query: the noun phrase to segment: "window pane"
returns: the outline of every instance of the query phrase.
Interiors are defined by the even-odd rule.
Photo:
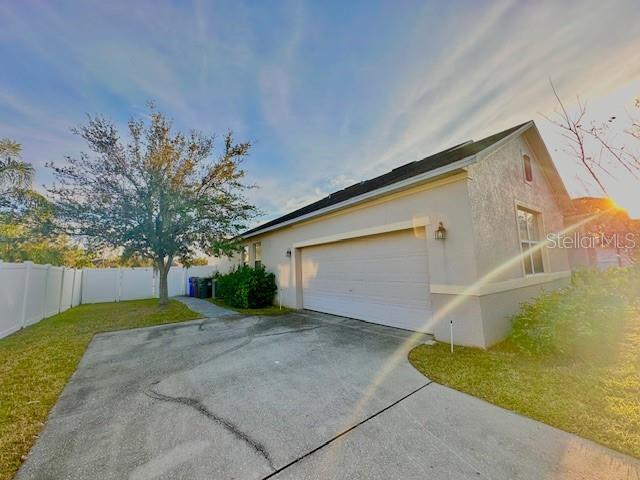
[[[529,244],[524,242],[521,244],[523,255],[523,261],[525,272],[525,274],[532,274],[533,272],[532,264],[531,260],[531,256],[529,252],[529,248],[530,248]]]
[[[259,242],[254,244],[254,259],[256,262],[260,262],[261,260],[261,243]]]
[[[520,240],[528,240],[527,225],[527,212],[526,212],[518,208],[517,213],[518,223],[519,235]]]
[[[532,252],[533,264],[534,273],[541,273],[543,272],[543,268],[542,249]]]
[[[539,273],[543,272],[542,251],[533,252],[531,249],[538,244],[540,239],[539,226],[540,214],[519,208],[518,207],[517,212],[518,228],[523,256],[524,269],[526,274]]]
[[[529,240],[539,240],[538,229],[537,215],[527,212],[527,220],[529,231],[530,236]]]

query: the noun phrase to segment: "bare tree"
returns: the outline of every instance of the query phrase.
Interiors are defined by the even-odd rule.
[[[640,120],[629,114],[630,126],[624,130],[627,142],[618,143],[611,134],[611,126],[617,119],[613,115],[604,121],[587,121],[587,106],[577,97],[577,107],[574,112],[570,112],[559,95],[554,84],[550,81],[551,88],[559,106],[551,117],[543,116],[559,128],[561,134],[567,141],[567,150],[589,174],[604,194],[608,196],[608,192],[603,182],[603,176],[613,177],[612,169],[616,167],[621,168],[634,178],[640,181],[640,156],[638,152],[628,148],[630,143],[640,142]],[[640,110],[640,99],[636,99],[635,107]]]

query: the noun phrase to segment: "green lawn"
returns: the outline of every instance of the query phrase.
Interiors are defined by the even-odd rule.
[[[273,305],[271,306],[260,308],[238,308],[227,305],[223,300],[212,298],[209,299],[209,301],[220,307],[236,311],[237,312],[248,315],[263,316],[274,316],[286,314],[293,312],[294,310],[287,307],[281,307]]]
[[[82,305],[47,319],[0,340],[0,480],[7,480],[13,477],[20,465],[21,459],[29,450],[64,386],[74,371],[88,344],[95,333],[177,322],[198,318],[198,314],[190,310],[182,303],[175,301],[164,307],[157,306],[157,299],[112,303]]]
[[[439,343],[433,346],[420,345],[409,353],[410,362],[426,376],[436,382],[470,394],[492,403],[602,444],[625,453],[640,457],[640,320],[629,322],[614,354],[605,362],[584,361],[549,355],[534,356],[518,351],[508,341],[487,351],[477,349],[457,347],[452,355],[448,344]]]

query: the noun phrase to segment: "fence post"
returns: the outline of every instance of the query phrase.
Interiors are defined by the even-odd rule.
[[[42,313],[40,320],[44,319],[46,317],[47,305],[47,298],[49,283],[49,278],[51,265],[46,263],[45,268],[46,268],[45,273],[45,278],[44,299]]]
[[[21,328],[24,328],[26,324],[27,295],[27,293],[29,284],[31,271],[33,263],[29,261],[24,262],[26,270],[25,277],[24,286],[22,290],[23,294],[22,302],[21,323]]]
[[[72,284],[71,289],[70,308],[72,308],[74,307],[73,302],[74,298],[75,286],[76,274],[77,270],[75,267],[73,270]]]
[[[119,303],[121,298],[122,282],[122,271],[121,267],[118,267],[118,270],[116,276],[116,283],[117,281],[116,290],[116,297],[115,301]]]
[[[183,272],[182,291],[182,295],[187,295],[187,280],[188,268],[186,267],[182,267]]]
[[[79,294],[79,298],[78,305],[82,304],[83,302],[83,293],[84,273],[84,269],[80,269],[80,281]]]
[[[62,267],[62,272],[61,276],[60,289],[58,299],[58,315],[61,311],[61,306],[64,288],[64,281],[65,277],[66,267]]]

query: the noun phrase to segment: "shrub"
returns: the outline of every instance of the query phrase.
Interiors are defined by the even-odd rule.
[[[229,305],[238,308],[258,308],[272,305],[273,299],[277,290],[274,274],[266,272],[265,268],[261,266],[254,268],[246,266],[240,266],[228,274],[216,276],[215,295]]]
[[[535,354],[557,354],[585,358],[596,358],[608,355],[622,333],[630,310],[639,306],[638,299],[640,295],[640,268],[617,268],[601,272],[590,270],[574,273],[570,287],[551,292],[544,292],[532,302],[523,304],[519,313],[512,318],[513,329],[510,338],[511,342],[522,350]]]

